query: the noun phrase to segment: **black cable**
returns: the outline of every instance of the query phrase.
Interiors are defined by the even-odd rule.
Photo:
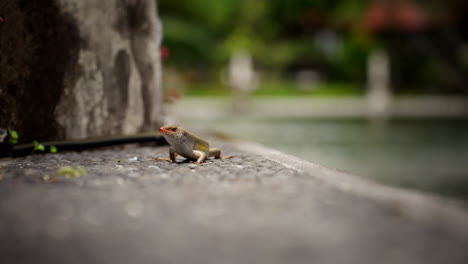
[[[149,143],[153,143],[158,146],[167,145],[166,140],[161,136],[158,135],[139,134],[135,135],[114,137],[107,137],[90,139],[66,141],[46,142],[39,143],[44,146],[46,150],[50,149],[52,146],[56,148],[57,152],[68,151],[80,151],[97,148],[128,144]],[[33,153],[36,147],[34,144],[14,145],[14,146],[6,143],[0,142],[0,157],[21,157],[29,155]],[[48,151],[41,151],[35,153],[47,153]]]

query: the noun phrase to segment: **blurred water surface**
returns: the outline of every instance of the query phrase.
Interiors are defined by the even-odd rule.
[[[261,143],[280,150],[317,163],[374,179],[381,182],[468,199],[468,120],[440,120],[435,119],[415,120],[393,120],[382,123],[376,123],[365,120],[272,119],[266,120],[257,120],[235,119],[235,120],[218,120],[215,126],[217,130]]]

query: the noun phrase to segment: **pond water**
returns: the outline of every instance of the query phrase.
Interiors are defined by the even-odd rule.
[[[245,117],[237,118],[231,117],[207,121],[203,124],[206,128],[241,138],[258,142],[268,146],[319,164],[373,179],[383,183],[431,192],[459,198],[468,201],[468,120],[462,119],[422,119],[390,120],[383,122],[372,122],[365,119],[331,119],[303,118],[276,118],[250,119]]]

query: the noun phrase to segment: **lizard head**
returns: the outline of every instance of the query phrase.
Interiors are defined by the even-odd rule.
[[[159,128],[159,130],[170,145],[179,144],[184,137],[184,129],[180,128],[176,126],[163,126]]]
[[[176,139],[183,136],[184,130],[181,128],[174,126],[163,126],[159,128],[159,130],[163,135],[166,139],[171,138]]]

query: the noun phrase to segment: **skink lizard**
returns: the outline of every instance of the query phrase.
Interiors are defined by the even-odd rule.
[[[194,161],[198,164],[203,163],[207,158],[212,156],[217,159],[220,158],[226,159],[231,157],[221,157],[221,153],[220,149],[216,148],[210,148],[209,143],[199,137],[195,135],[190,133],[182,128],[174,126],[162,126],[159,130],[170,145],[169,153],[169,157],[171,162],[175,162],[176,156],[179,155],[184,157],[189,160]],[[159,160],[169,160],[167,159],[162,159],[156,158]]]

